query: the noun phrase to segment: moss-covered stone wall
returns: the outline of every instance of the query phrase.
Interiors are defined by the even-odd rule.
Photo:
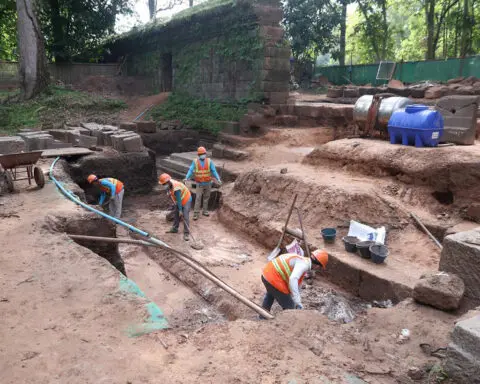
[[[109,44],[109,49],[115,57],[126,56],[127,74],[137,76],[146,76],[151,81],[152,91],[169,91],[212,100],[229,101],[254,100],[268,100],[273,103],[284,103],[288,95],[289,67],[290,49],[284,44],[283,29],[279,23],[282,17],[281,5],[275,0],[265,3],[266,0],[254,2],[243,0],[233,2],[226,0],[218,6],[208,9],[195,11],[195,7],[185,16],[180,15],[166,24],[147,28],[141,31],[134,31]]]

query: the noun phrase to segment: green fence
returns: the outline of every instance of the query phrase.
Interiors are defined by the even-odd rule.
[[[466,77],[473,76],[480,78],[480,56],[474,56],[461,59],[455,59],[409,62],[397,63],[393,78],[400,80],[406,83],[413,83],[427,80],[445,82],[450,79],[462,76]],[[369,64],[367,65],[339,66],[321,67],[315,68],[315,75],[319,76],[321,75],[326,76],[331,83],[338,85],[347,84],[351,82],[358,85],[371,83],[373,85],[386,83],[381,80],[376,80],[376,75],[379,64]]]

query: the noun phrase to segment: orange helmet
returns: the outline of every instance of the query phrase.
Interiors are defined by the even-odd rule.
[[[323,250],[317,249],[319,250],[315,250],[312,254],[312,257],[314,260],[315,261],[322,265],[323,269],[326,269],[326,266],[328,262],[328,257],[329,257],[327,252]]]
[[[89,184],[93,183],[93,182],[98,180],[98,177],[96,175],[92,174],[90,174],[87,178],[88,183],[91,183]]]
[[[205,147],[202,146],[197,149],[197,154],[200,155],[206,154],[207,152],[205,148]]]
[[[165,185],[167,182],[171,180],[171,176],[169,174],[165,173],[161,174],[158,180],[159,184]]]

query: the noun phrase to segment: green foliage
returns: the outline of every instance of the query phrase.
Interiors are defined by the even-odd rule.
[[[156,107],[149,111],[148,116],[157,121],[179,120],[188,127],[198,130],[205,130],[214,133],[218,133],[222,128],[221,122],[232,121],[239,121],[243,115],[247,113],[246,102],[242,103],[233,103],[231,104],[194,98],[178,94],[174,94],[168,98],[166,102]]]
[[[0,4],[0,60],[17,60],[16,49],[16,22],[17,18],[15,0],[3,0]]]
[[[24,102],[20,102],[4,101],[11,98],[19,91],[0,93],[0,132],[11,134],[24,127],[36,127],[43,123],[57,122],[66,119],[70,116],[95,115],[109,114],[117,112],[126,107],[125,102],[114,99],[109,99],[98,96],[93,96],[86,93],[70,90],[58,87],[52,87],[34,99]]]
[[[284,18],[283,22],[290,41],[293,53],[296,58],[302,58],[310,60],[314,60],[319,54],[323,54],[337,50],[338,36],[336,29],[340,23],[341,11],[339,4],[331,0],[288,0],[284,5]]]
[[[101,52],[97,49],[105,35],[113,34],[117,16],[123,14],[130,14],[133,6],[132,0],[40,0],[40,8],[39,17],[46,42],[46,46],[51,58],[58,62],[70,60],[83,53],[83,59],[88,58],[94,60],[98,59]]]
[[[188,18],[193,15],[201,13],[223,5],[233,5],[235,0],[208,0],[197,5],[193,7],[188,8],[173,15],[172,20],[176,20]]]

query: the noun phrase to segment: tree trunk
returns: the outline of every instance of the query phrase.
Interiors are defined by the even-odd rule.
[[[426,59],[431,60],[435,59],[434,37],[435,31],[435,0],[426,0],[425,5],[426,18],[427,34],[427,48]]]
[[[194,1],[193,0],[189,0],[189,7],[193,7],[194,3]]]
[[[381,54],[383,60],[387,59],[387,48],[389,31],[388,31],[387,10],[387,6],[386,4],[387,0],[383,0],[381,5],[382,7],[382,20],[383,26],[382,24],[383,33],[382,38],[383,36],[382,43],[382,50]]]
[[[154,19],[156,15],[157,5],[157,1],[155,0],[148,0],[148,5],[150,17],[150,20]]]
[[[469,26],[470,22],[469,15],[469,5],[468,0],[464,0],[463,5],[463,21],[462,25],[461,44],[461,50],[460,54],[463,59],[467,54],[469,42],[469,33],[470,29]]]
[[[346,36],[346,29],[347,7],[347,0],[343,0],[342,3],[342,11],[340,23],[340,43],[339,62],[340,66],[344,66],[345,64],[345,58]]]
[[[35,10],[35,0],[16,0],[18,18],[17,23],[17,31],[18,45],[20,60],[20,68],[19,70],[21,86],[21,95],[23,99],[30,99],[40,93],[48,86],[49,80],[49,76],[45,51],[43,35],[41,33]]]

